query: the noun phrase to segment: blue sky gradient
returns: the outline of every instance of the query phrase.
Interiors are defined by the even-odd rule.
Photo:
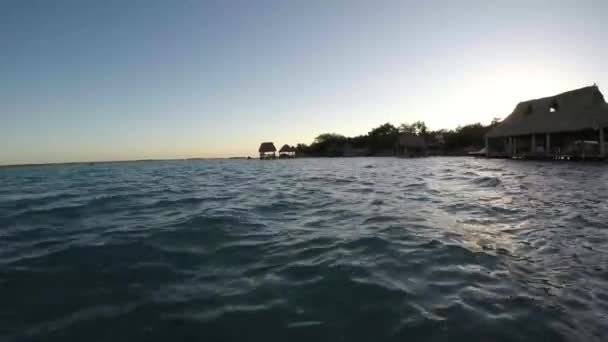
[[[400,123],[424,120],[432,129],[449,128],[508,115],[518,101],[557,93],[597,82],[605,93],[608,88],[608,20],[608,1],[481,1],[296,1],[168,1],[4,0],[0,2],[0,164],[155,158],[212,157],[254,155],[260,142],[269,140],[278,145],[310,141],[320,133],[362,134],[384,122]]]

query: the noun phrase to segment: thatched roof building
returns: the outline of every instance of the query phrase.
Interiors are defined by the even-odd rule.
[[[276,148],[272,142],[264,142],[260,145],[259,149],[260,159],[273,159],[276,157],[275,152],[277,151]]]
[[[553,96],[519,103],[508,117],[487,133],[488,137],[492,138],[534,134],[579,131],[587,129],[598,129],[602,127],[608,127],[608,105],[598,87],[592,86],[570,91]]]
[[[509,116],[486,134],[486,155],[520,156],[542,155],[550,157],[557,157],[565,155],[580,155],[584,158],[586,154],[603,157],[605,152],[604,139],[604,132],[608,125],[608,105],[598,87],[593,85],[552,96],[528,101],[520,102]],[[572,151],[575,143],[590,140],[595,140],[596,147],[588,151]]]
[[[292,147],[287,144],[284,144],[279,151],[280,156],[281,158],[290,157],[295,157],[296,149],[295,147]]]
[[[262,153],[269,153],[278,151],[276,149],[276,148],[272,142],[264,142],[260,145],[259,150],[259,152]]]

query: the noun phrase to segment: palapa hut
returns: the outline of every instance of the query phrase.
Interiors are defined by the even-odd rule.
[[[260,155],[260,159],[275,159],[276,157],[275,151],[276,152],[277,151],[273,143],[271,142],[263,142],[260,146],[258,152],[259,150]]]
[[[604,138],[608,124],[608,105],[598,87],[594,85],[553,96],[519,103],[509,116],[486,134],[486,155],[492,157],[515,157],[519,158],[534,157],[557,158],[605,158],[605,148]]]
[[[279,151],[279,158],[291,158],[295,157],[295,153],[296,151],[295,147],[292,147],[286,144],[282,146],[282,147]]]
[[[425,156],[427,152],[427,147],[424,139],[417,135],[413,133],[408,132],[404,132],[399,135],[397,140],[395,144],[395,155],[400,156],[406,157],[410,157]]]

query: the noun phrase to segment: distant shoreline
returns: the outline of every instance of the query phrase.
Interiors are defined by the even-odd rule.
[[[132,163],[155,162],[178,161],[186,161],[209,160],[215,160],[238,159],[246,159],[246,157],[217,157],[215,158],[180,158],[158,159],[138,159],[134,160],[98,161],[87,161],[65,162],[37,163],[15,164],[0,165],[0,168],[7,168],[30,167],[56,166],[75,165],[98,164],[109,164]]]
[[[0,169],[5,168],[35,167],[58,166],[85,165],[108,164],[144,163],[149,162],[165,162],[188,161],[199,161],[222,160],[248,160],[248,157],[218,157],[214,158],[188,158],[184,159],[180,158],[170,159],[144,159],[132,160],[110,161],[72,162],[42,163],[16,164],[0,165]],[[306,156],[290,159],[288,160],[299,159],[340,159],[363,158],[400,158],[399,156],[377,155],[378,156],[371,155],[369,156]],[[442,155],[430,155],[420,158],[439,157],[473,157],[469,155],[459,154],[444,154]],[[259,160],[259,158],[252,158],[249,160]],[[408,159],[417,159],[415,158],[405,158]]]

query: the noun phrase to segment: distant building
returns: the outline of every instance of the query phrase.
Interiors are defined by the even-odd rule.
[[[276,148],[272,142],[264,142],[260,145],[259,149],[260,159],[276,159]]]
[[[594,85],[549,97],[522,102],[518,104],[509,116],[486,134],[486,156],[497,157],[547,157],[551,158],[590,157],[604,158],[606,149],[604,138],[608,124],[608,105],[598,87]]]
[[[282,147],[279,151],[279,158],[291,158],[295,157],[296,149],[295,147],[292,147],[286,144],[282,146]]]
[[[345,143],[342,148],[342,156],[345,157],[359,157],[366,156],[370,155],[370,151],[368,147],[354,147],[349,143]]]
[[[445,145],[445,138],[443,134],[444,133],[438,133],[436,134],[435,135],[435,141],[437,145],[441,146]]]
[[[400,134],[395,145],[395,155],[400,156],[406,157],[410,157],[425,156],[427,153],[427,147],[425,142],[423,138],[413,133],[405,132]]]

